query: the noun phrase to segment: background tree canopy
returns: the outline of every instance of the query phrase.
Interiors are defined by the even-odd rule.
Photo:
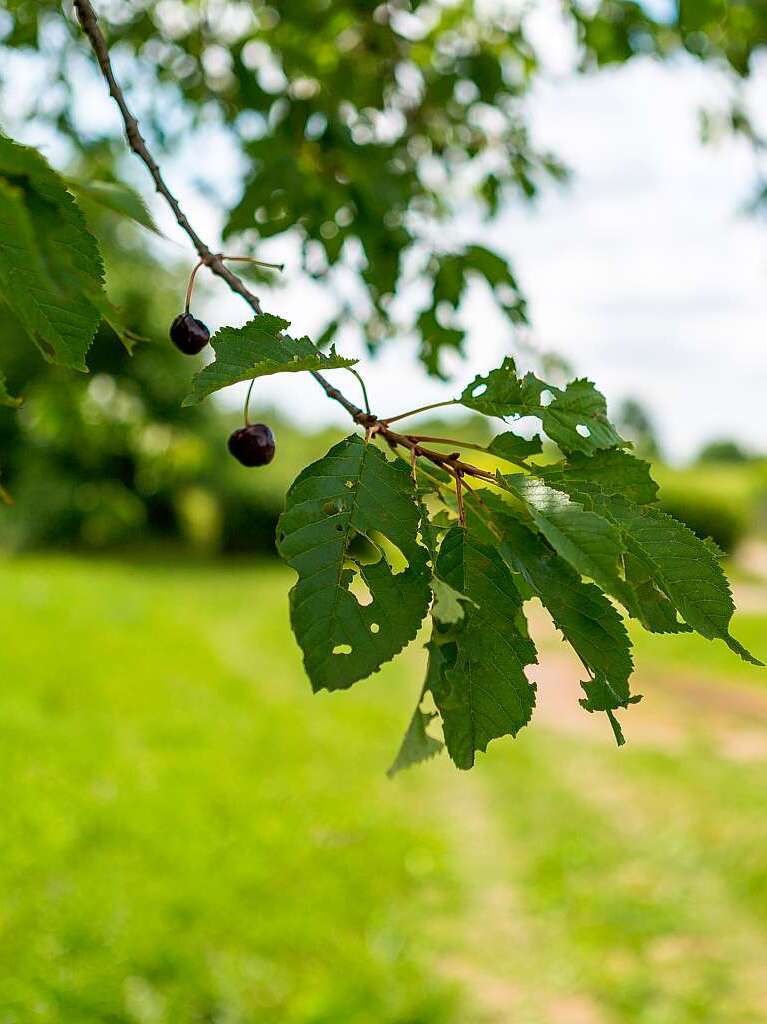
[[[227,127],[242,160],[241,193],[223,225],[227,246],[252,252],[261,240],[298,234],[304,268],[331,288],[337,305],[323,341],[329,342],[341,324],[357,326],[371,350],[402,335],[419,337],[421,357],[430,374],[444,375],[444,351],[461,352],[465,338],[455,316],[471,278],[484,280],[511,326],[526,322],[525,299],[506,257],[453,229],[456,213],[472,208],[491,221],[505,202],[533,200],[542,183],[567,176],[555,153],[539,151],[527,130],[526,98],[543,65],[526,17],[512,5],[400,2],[378,4],[323,0],[279,4],[177,0],[134,2],[100,4],[100,10],[130,95],[139,97],[141,123],[161,155],[175,152],[197,126],[213,123]],[[699,0],[672,5],[607,0],[594,6],[569,1],[561,9],[579,43],[583,70],[651,53],[665,59],[682,50],[746,77],[767,32],[767,4]],[[80,170],[108,178],[116,176],[124,144],[115,134],[99,134],[77,117],[92,67],[78,58],[85,46],[67,4],[9,0],[1,23],[5,48],[34,52],[48,62],[53,79],[34,112],[73,142]],[[413,315],[393,308],[392,297],[414,287],[420,288]],[[730,115],[731,128],[749,132],[747,112],[736,104]]]

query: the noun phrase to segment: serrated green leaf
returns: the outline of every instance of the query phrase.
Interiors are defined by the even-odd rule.
[[[576,652],[590,673],[590,678],[581,682],[587,697],[579,702],[589,711],[608,711],[626,707],[640,699],[630,694],[629,681],[633,668],[630,640],[621,617],[615,607],[595,584],[584,582],[575,570],[551,548],[541,536],[534,533],[512,515],[509,509],[494,496],[490,496],[486,504],[501,532],[499,551],[512,570],[520,574],[550,613],[555,624]]]
[[[669,599],[686,622],[704,637],[722,640],[746,661],[758,665],[763,664],[730,635],[729,626],[734,610],[730,587],[715,555],[687,526],[655,508],[637,506],[623,498],[615,497],[609,499],[609,514],[622,533],[626,548],[647,571],[654,583]]]
[[[283,372],[320,371],[353,366],[358,361],[339,356],[333,347],[326,353],[321,352],[306,336],[296,340],[282,332],[289,326],[288,322],[270,314],[261,314],[240,328],[224,327],[213,336],[211,343],[217,358],[194,376],[192,383],[192,391],[182,404],[189,405],[197,403],[211,393],[238,382]]]
[[[502,418],[509,416],[539,415],[542,409],[540,399],[546,386],[531,373],[521,378],[517,374],[515,362],[511,357],[506,357],[500,367],[485,376],[477,376],[464,390],[458,400],[465,406],[486,415]]]
[[[69,189],[86,200],[118,215],[134,221],[135,223],[161,237],[165,237],[157,226],[145,202],[138,192],[123,183],[104,181],[84,181],[67,177],[66,184]]]
[[[437,575],[473,601],[476,607],[467,608],[464,624],[445,637],[440,649],[441,670],[431,682],[432,693],[442,719],[446,745],[453,761],[459,768],[468,769],[473,765],[476,751],[485,751],[490,740],[505,735],[515,735],[530,719],[535,701],[535,687],[525,676],[524,667],[536,662],[536,652],[527,632],[521,599],[508,568],[496,551],[477,542],[462,527],[454,527],[443,540],[437,563]]]
[[[611,591],[648,630],[655,632],[681,632],[686,630],[676,614],[690,627],[709,639],[721,639],[745,660],[755,664],[762,664],[731,636],[729,626],[734,610],[730,588],[715,553],[686,526],[652,506],[638,504],[628,499],[626,493],[645,498],[655,494],[655,487],[641,462],[627,456],[614,463],[621,471],[613,476],[606,467],[592,467],[590,459],[574,460],[573,465],[565,464],[536,471],[550,486],[561,490],[616,527],[620,535],[626,586],[623,592]]]
[[[620,591],[619,566],[623,548],[617,528],[600,515],[586,509],[563,493],[547,486],[537,479],[522,475],[502,476],[497,477],[513,493],[522,500],[529,511],[533,522],[556,552],[576,569],[582,575],[589,577],[611,592]]]
[[[605,399],[589,380],[581,379],[570,382],[564,390],[541,380],[531,373],[519,378],[513,358],[507,357],[499,368],[484,376],[477,377],[464,390],[459,400],[462,404],[486,415],[504,418],[531,415],[540,418],[545,433],[566,453],[579,452],[590,454],[600,450],[617,447],[626,444],[607,419]]]
[[[542,449],[541,439],[537,435],[530,439],[526,439],[510,431],[499,434],[493,438],[486,451],[500,458],[513,462],[541,453]]]
[[[608,419],[605,399],[590,381],[582,378],[569,382],[564,391],[556,390],[554,399],[543,411],[542,419],[545,432],[565,453],[580,451],[589,454],[597,450],[617,447],[625,443]]]
[[[657,500],[658,486],[650,475],[650,464],[624,451],[616,450],[599,451],[590,456],[574,452],[567,461],[533,469],[535,474],[551,486],[568,493],[575,501],[587,500],[596,495],[621,495],[638,504],[651,504]]]
[[[0,371],[0,405],[16,408],[22,404],[23,400],[22,398],[12,396],[7,389],[6,379],[3,373]]]
[[[86,371],[85,358],[101,317],[93,301],[103,295],[103,265],[97,243],[88,230],[82,214],[61,178],[35,149],[21,146],[0,133],[0,287],[22,324],[46,357],[74,369]]]
[[[291,619],[294,632],[303,651],[305,668],[315,690],[345,688],[376,671],[414,638],[430,601],[428,553],[418,540],[421,513],[409,467],[401,460],[389,462],[374,444],[367,444],[353,435],[333,447],[326,456],[305,469],[290,488],[277,531],[279,554],[297,571],[299,579],[291,591]],[[360,533],[382,554],[375,564],[360,564],[350,553],[351,541]],[[373,599],[362,605],[351,589],[356,573]]]
[[[39,236],[34,228],[21,190],[0,179],[0,287],[3,295],[24,328],[46,358],[77,370],[87,371],[84,359],[100,320],[100,315],[91,303],[79,291],[60,287],[50,276],[39,245]]]

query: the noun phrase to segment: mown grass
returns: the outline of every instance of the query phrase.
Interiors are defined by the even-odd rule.
[[[390,783],[384,775],[420,684],[421,653],[415,648],[365,684],[345,694],[311,696],[287,625],[286,592],[291,576],[273,564],[190,566],[29,558],[0,565],[3,685],[0,691],[0,893],[0,1023],[11,1024],[330,1022],[419,1024],[637,1022],[644,1024],[764,1021],[767,1002],[767,864],[767,765],[725,762],[700,744],[673,751],[636,747],[620,750],[536,729],[493,746],[471,774],[457,773],[441,758]]]

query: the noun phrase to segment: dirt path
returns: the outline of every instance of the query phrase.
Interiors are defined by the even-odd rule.
[[[764,692],[732,679],[719,681],[699,676],[687,669],[662,671],[653,668],[640,672],[635,679],[634,689],[644,695],[643,701],[619,715],[627,737],[631,742],[677,750],[692,742],[710,745],[719,755],[730,759],[747,761],[767,759],[767,687]],[[562,652],[544,651],[541,656],[541,664],[533,668],[529,674],[538,682],[536,721],[551,729],[606,743],[613,743],[611,731],[603,715],[585,713],[578,703],[583,668],[575,657]]]

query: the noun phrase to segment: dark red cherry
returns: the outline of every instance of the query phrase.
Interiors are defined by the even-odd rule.
[[[228,439],[228,447],[230,452],[239,462],[248,467],[253,467],[266,465],[272,461],[275,453],[275,438],[270,428],[266,424],[256,423],[235,430]]]
[[[170,329],[170,337],[175,346],[183,353],[189,355],[196,355],[209,343],[210,333],[206,325],[200,320],[194,317],[187,312],[175,317]]]

